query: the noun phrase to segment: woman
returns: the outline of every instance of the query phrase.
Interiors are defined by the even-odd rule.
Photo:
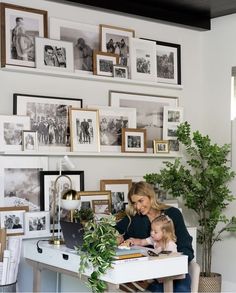
[[[131,238],[144,239],[150,237],[151,223],[154,219],[162,214],[164,214],[171,218],[174,224],[175,232],[177,239],[177,251],[182,253],[188,256],[189,263],[194,258],[194,254],[192,246],[192,238],[189,234],[185,225],[182,214],[177,208],[168,206],[161,203],[157,202],[154,190],[147,182],[140,182],[134,183],[128,194],[128,206],[126,211],[127,215],[121,220],[117,224],[116,228],[122,236],[120,236],[120,242],[130,239],[131,243],[135,241]],[[174,292],[191,292],[191,281],[188,273],[184,279],[174,280]],[[152,292],[163,292],[163,284],[155,281],[147,288]]]

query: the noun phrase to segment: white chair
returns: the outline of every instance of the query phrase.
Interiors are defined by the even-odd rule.
[[[200,267],[198,263],[197,264],[194,260],[189,263],[189,274],[191,278],[191,293],[197,293],[198,291],[199,281],[200,271]]]

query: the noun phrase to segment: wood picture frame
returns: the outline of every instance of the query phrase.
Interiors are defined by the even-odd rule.
[[[111,191],[107,191],[103,190],[105,191],[85,191],[79,192],[80,197],[81,205],[80,209],[84,209],[93,208],[93,201],[104,201],[102,200],[108,201],[108,206],[109,212],[111,209]]]
[[[169,153],[169,141],[167,140],[153,140],[153,147],[154,153]]]
[[[41,211],[39,212],[26,212],[25,215],[25,223],[24,227],[25,233],[25,238],[50,237],[49,236],[51,235],[50,230],[50,219],[49,212],[47,211]]]
[[[5,3],[0,3],[1,25],[1,67],[5,67],[7,65],[13,65],[31,67],[35,67],[35,37],[38,36],[43,37],[47,37],[47,15],[48,15],[47,11],[26,7]],[[24,39],[21,38],[22,32],[24,33]]]
[[[109,53],[98,51],[94,51],[93,54],[93,71],[94,75],[99,75],[103,76],[112,77],[113,75],[113,66],[117,64],[118,64],[119,58],[120,57],[116,54]]]
[[[25,130],[23,130],[22,135],[22,150],[25,152],[34,152],[38,151],[38,140],[37,131]]]
[[[147,150],[146,143],[146,129],[144,129],[138,128],[140,129],[134,128],[123,128],[122,131],[122,143],[121,150],[122,152],[133,153],[146,153],[146,148]]]
[[[92,200],[92,208],[94,213],[97,214],[103,214],[105,215],[110,214],[111,211],[110,208],[111,207],[110,202],[109,200]]]

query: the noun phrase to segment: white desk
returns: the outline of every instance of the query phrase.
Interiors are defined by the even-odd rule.
[[[129,282],[159,278],[164,278],[164,284],[165,292],[173,292],[173,282],[174,276],[185,274],[188,272],[188,265],[187,256],[179,255],[175,256],[163,257],[154,258],[156,257],[151,257],[147,260],[130,261],[114,264],[112,269],[109,269],[102,279],[108,283],[108,289],[114,292],[119,284]],[[40,292],[41,274],[42,270],[46,269],[78,277],[78,271],[80,260],[80,258],[75,251],[68,249],[64,246],[57,247],[49,244],[46,242],[40,242],[38,247],[42,248],[42,253],[39,253],[36,246],[37,240],[26,240],[24,247],[24,256],[29,264],[32,265],[34,277],[33,284],[33,292]],[[84,275],[89,276],[93,269],[86,271]]]

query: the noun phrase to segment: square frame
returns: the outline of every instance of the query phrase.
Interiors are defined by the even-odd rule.
[[[25,238],[47,237],[51,236],[50,229],[50,219],[49,212],[47,211],[41,211],[39,212],[26,212],[25,215],[25,224],[24,228],[25,232]]]
[[[129,66],[129,39],[135,37],[135,31],[132,29],[125,28],[107,25],[105,24],[100,24],[100,37],[101,51],[115,54],[114,53],[119,55],[119,63],[120,65]],[[112,44],[110,45],[111,41],[112,39]]]
[[[0,4],[1,15],[0,20],[1,18],[1,67],[5,67],[7,65],[13,65],[31,67],[35,67],[35,42],[34,37],[37,36],[43,37],[47,37],[47,11],[26,7],[5,3]],[[23,40],[24,47],[20,47],[18,44],[19,30],[25,31],[27,38]],[[23,18],[24,25],[18,23],[18,27],[16,28],[16,18]],[[18,22],[22,20],[18,20]]]
[[[100,146],[99,123],[99,117],[98,110],[94,109],[84,109],[70,108],[70,120],[71,142],[71,150],[77,152],[81,151],[88,152],[100,152]]]
[[[68,20],[56,18],[49,18],[50,27],[50,32],[49,34],[51,39],[55,39],[72,42],[73,44],[74,68],[76,73],[84,74],[88,75],[93,73],[93,50],[99,50],[99,26],[92,25],[83,23],[75,22]]]
[[[98,51],[94,51],[93,54],[93,71],[94,75],[107,76],[113,77],[113,66],[117,64],[118,64],[119,58],[120,57],[116,54],[114,54]]]
[[[177,140],[176,130],[177,130],[178,125],[182,123],[183,121],[183,108],[181,107],[174,107],[164,106],[163,117],[163,139],[166,140]]]
[[[69,116],[69,107],[83,108],[83,100],[81,99],[46,96],[33,95],[25,94],[13,93],[13,114],[22,115],[26,115],[30,117],[31,125],[29,129],[38,131],[38,143],[40,151],[51,151],[53,152],[58,151],[65,152],[70,150],[70,139]],[[59,134],[58,143],[56,138],[49,143],[49,133],[45,135],[44,126],[44,122],[49,120],[48,119],[45,114],[45,112],[50,112],[50,118],[57,126]],[[41,120],[43,116],[44,120]]]
[[[92,202],[96,200],[96,201],[107,200],[109,201],[109,212],[111,209],[111,192],[109,191],[81,191],[83,192],[79,192],[81,203],[81,209],[90,208],[92,209],[93,208],[93,204]]]
[[[116,65],[114,65],[113,68],[113,77],[119,79],[128,79],[129,75],[128,77],[128,66]]]
[[[73,43],[59,40],[52,40],[52,39],[36,37],[35,39],[36,51],[35,53],[36,57],[36,68],[45,70],[49,71],[62,72],[74,72],[74,66],[73,47]]]
[[[24,130],[23,129],[22,136],[22,150],[26,152],[34,152],[38,151],[38,142],[37,131],[33,131],[29,130],[30,131]]]
[[[163,111],[165,106],[178,107],[178,98],[176,97],[159,96],[147,94],[140,93],[126,92],[113,91],[109,91],[109,102],[111,106],[118,107],[127,107],[136,108],[137,112],[137,128],[147,128],[147,152],[153,153],[153,140],[159,138],[157,139],[162,139],[163,131]]]
[[[121,150],[122,152],[133,153],[146,153],[146,129],[144,129],[138,128],[140,129],[134,128],[123,128],[122,131],[122,145]]]
[[[8,115],[0,115],[0,150],[3,151],[21,151],[22,149],[22,134],[23,130],[30,130],[30,119],[28,116],[24,116],[16,115],[18,116]]]
[[[29,210],[28,206],[22,206],[20,207],[0,207],[0,227],[2,228],[6,227],[6,234],[7,236],[11,236],[16,235],[14,236],[20,235],[24,235],[25,230],[24,229],[24,214]]]
[[[154,153],[169,153],[169,141],[167,140],[153,140],[153,147]]]
[[[128,202],[128,192],[130,189],[132,185],[132,180],[130,179],[103,179],[101,180],[100,181],[100,189],[103,190],[110,190],[111,192],[111,212],[112,214],[116,214],[122,211],[124,211]]]
[[[130,71],[131,75],[131,79],[148,81],[151,82],[155,82],[157,81],[156,52],[156,43],[142,39],[132,38],[130,38],[130,45],[131,67]]]
[[[30,211],[40,211],[40,188],[39,171],[48,169],[48,157],[30,156],[25,157],[13,156],[5,156],[1,158],[0,171],[0,206],[24,206],[28,205]]]

